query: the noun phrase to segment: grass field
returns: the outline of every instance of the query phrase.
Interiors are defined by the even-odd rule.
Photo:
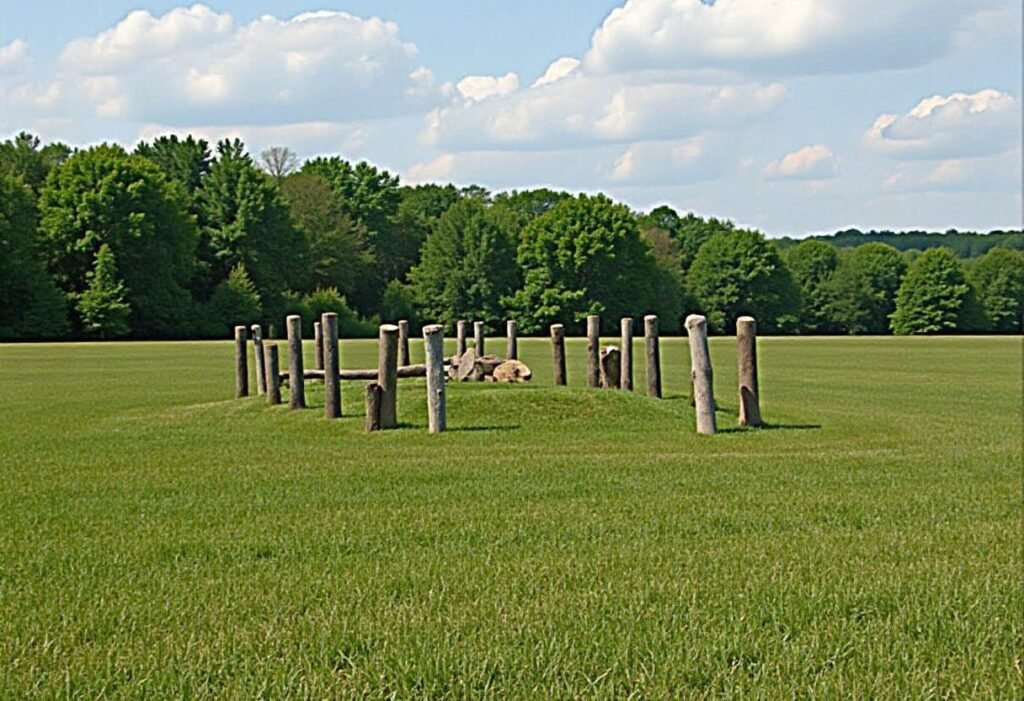
[[[422,380],[401,380],[398,432],[363,434],[362,385],[345,386],[342,421],[325,422],[319,385],[307,392],[314,409],[298,413],[253,399],[233,401],[232,346],[225,342],[0,346],[0,698],[721,698],[1024,698],[1021,346],[1020,338],[761,339],[762,407],[769,430],[736,430],[735,346],[729,338],[712,340],[722,434],[698,438],[687,394],[688,353],[683,340],[663,339],[666,400],[583,388],[583,341],[570,341],[570,388],[552,388],[548,342],[521,341],[522,356],[536,371],[531,386],[449,385],[449,434],[428,436]],[[345,342],[341,354],[346,368],[375,365],[375,342]]]

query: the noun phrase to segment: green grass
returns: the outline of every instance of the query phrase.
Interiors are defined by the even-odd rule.
[[[532,386],[449,385],[449,434],[427,435],[423,381],[401,380],[398,431],[364,435],[361,384],[345,386],[342,421],[323,420],[321,387],[309,389],[310,411],[268,408],[257,398],[233,401],[232,351],[229,342],[0,346],[0,698],[592,698],[1021,698],[1024,693],[1024,591],[1022,587],[1021,342],[1019,338],[761,339],[762,409],[770,430],[736,430],[734,343],[712,340],[722,434],[698,438],[686,396],[687,348],[680,339],[663,340],[666,400],[583,388],[583,344],[570,341],[570,388],[551,388],[549,345],[541,339],[521,342],[536,379]],[[373,366],[375,343],[345,342],[343,366]]]

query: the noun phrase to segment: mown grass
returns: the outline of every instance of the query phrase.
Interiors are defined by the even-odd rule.
[[[543,339],[521,342],[537,379],[531,386],[449,385],[449,434],[427,436],[423,381],[401,381],[398,432],[363,434],[361,384],[345,386],[342,421],[324,421],[320,388],[310,390],[311,411],[266,408],[258,398],[234,401],[230,343],[77,344],[0,347],[0,697],[5,698],[626,698],[1021,698],[1024,693],[1024,559],[1022,553],[1021,343],[1019,338],[761,339],[764,431],[735,430],[698,438],[686,396],[687,348],[681,339],[663,340],[666,399],[583,389],[583,343],[570,342],[570,388],[551,388],[549,346]],[[733,341],[712,339],[721,428],[733,428],[736,413]],[[346,368],[375,364],[374,343],[345,342],[341,359]]]

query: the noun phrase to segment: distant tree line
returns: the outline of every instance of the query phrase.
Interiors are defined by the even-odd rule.
[[[538,333],[557,320],[579,333],[588,314],[598,314],[609,331],[626,315],[658,314],[665,333],[677,332],[686,313],[706,313],[713,332],[730,333],[740,315],[754,315],[765,332],[821,334],[979,332],[1020,332],[1024,307],[1024,257],[1020,234],[846,232],[800,241],[774,240],[726,221],[679,213],[666,206],[639,213],[602,195],[578,195],[546,189],[492,193],[478,186],[403,185],[396,176],[370,165],[327,156],[302,162],[287,148],[275,147],[254,158],[237,139],[211,145],[193,137],[167,136],[139,143],[132,152],[111,144],[76,151],[23,133],[0,145],[0,340],[95,338],[226,338],[233,324],[261,323],[280,330],[284,316],[298,312],[309,324],[324,311],[338,312],[343,337],[372,335],[379,320],[439,321],[450,326],[459,318],[482,320],[495,332],[504,318],[515,317],[524,333]]]

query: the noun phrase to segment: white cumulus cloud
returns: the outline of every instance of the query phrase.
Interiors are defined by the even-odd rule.
[[[503,76],[485,76],[473,75],[464,77],[455,86],[457,91],[462,97],[471,102],[479,102],[490,97],[506,95],[516,91],[519,87],[519,79],[517,74],[512,71]]]
[[[957,92],[947,96],[933,96],[922,100],[906,114],[881,114],[864,136],[864,143],[871,149],[902,159],[940,159],[976,157],[1000,153],[1012,148],[1020,143],[1021,114],[1019,101],[1011,95],[992,89],[987,89],[972,93]]]
[[[416,63],[416,46],[401,39],[397,24],[377,18],[360,18],[344,12],[320,11],[280,19],[266,14],[247,24],[237,24],[231,16],[199,4],[172,10],[157,18],[145,10],[133,11],[111,29],[70,43],[61,54],[58,81],[67,100],[77,97],[100,116],[166,124],[263,124],[348,121],[402,114],[432,106],[441,97],[430,70]],[[68,103],[66,109],[81,108],[79,104]]]
[[[838,161],[832,150],[823,144],[805,146],[787,154],[781,158],[766,165],[762,171],[762,175],[767,179],[772,180],[794,179],[799,180],[822,180],[835,177],[838,172]]]
[[[579,59],[572,57],[561,57],[550,64],[543,75],[538,78],[534,82],[531,87],[537,87],[556,82],[577,72],[581,64]]]
[[[624,6],[612,11],[594,35],[584,63],[589,70],[605,73],[666,68],[717,67],[752,73],[804,74],[843,73],[916,66],[945,55],[953,45],[959,25],[990,3],[970,0],[788,0],[773,2],[765,0],[718,0],[712,4],[699,0],[627,0]]]
[[[13,74],[23,69],[27,62],[28,50],[28,43],[20,39],[15,39],[6,45],[0,46],[0,76]]]

